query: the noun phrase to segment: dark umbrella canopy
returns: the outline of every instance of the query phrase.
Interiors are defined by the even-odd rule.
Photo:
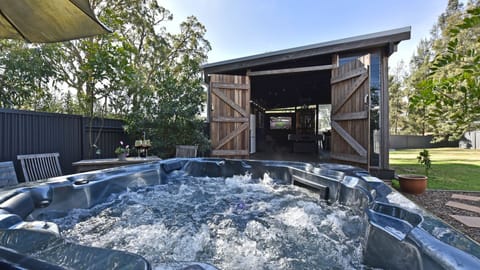
[[[13,39],[23,39],[29,42],[44,43],[63,41],[112,32],[98,20],[92,10],[88,0],[0,0],[0,38]]]

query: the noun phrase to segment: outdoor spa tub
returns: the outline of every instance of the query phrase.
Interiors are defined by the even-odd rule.
[[[313,164],[293,162],[239,160],[196,158],[192,159],[173,159],[52,178],[44,182],[23,184],[13,188],[0,190],[0,269],[271,269],[480,269],[480,245],[408,200],[378,179],[359,168],[335,164]]]

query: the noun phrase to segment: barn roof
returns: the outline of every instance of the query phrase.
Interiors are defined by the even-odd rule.
[[[400,41],[410,39],[411,31],[411,27],[405,27],[396,29],[363,35],[342,39],[303,46],[276,51],[253,55],[229,60],[206,64],[202,66],[205,74],[235,74],[242,75],[246,74],[247,70],[259,66],[300,59],[336,53],[345,53],[374,48],[385,48],[388,54],[392,54],[395,50],[396,46]]]

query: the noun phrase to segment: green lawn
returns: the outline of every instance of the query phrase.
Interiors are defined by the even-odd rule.
[[[452,148],[434,148],[427,149],[430,153],[430,158],[432,162],[432,167],[429,172],[428,189],[460,190],[480,191],[480,150],[475,150]],[[408,149],[406,150],[394,150],[390,151],[390,167],[395,170],[395,174],[425,174],[424,168],[417,161],[417,157],[422,149]],[[394,186],[399,184],[394,181]]]

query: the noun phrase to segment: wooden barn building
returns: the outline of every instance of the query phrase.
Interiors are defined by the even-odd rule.
[[[257,154],[277,151],[328,156],[331,162],[345,163],[369,169],[371,173],[381,176],[389,173],[389,105],[388,82],[388,59],[396,50],[401,41],[410,39],[410,27],[392,30],[288,49],[207,64],[203,66],[205,81],[208,85],[208,105],[207,110],[212,148],[211,156],[234,158],[248,158]]]

